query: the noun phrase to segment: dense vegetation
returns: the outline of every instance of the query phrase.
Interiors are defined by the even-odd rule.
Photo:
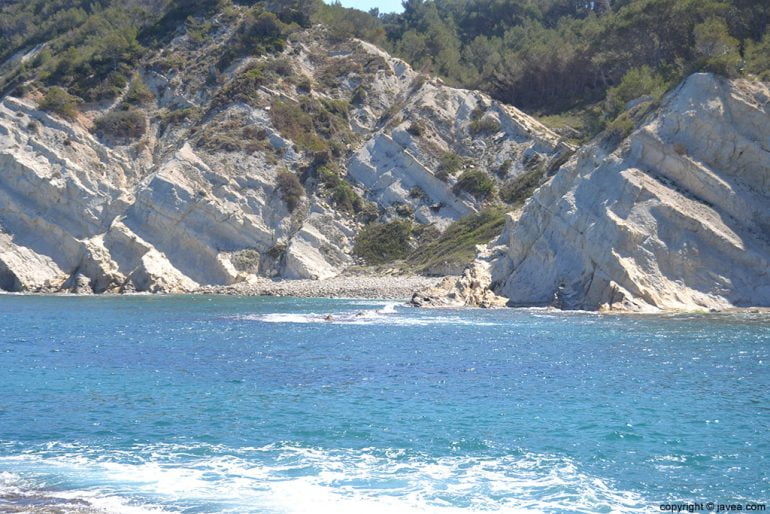
[[[383,15],[374,11],[380,26],[360,25],[352,34],[369,39],[404,58],[419,70],[439,74],[453,84],[486,91],[501,100],[546,117],[545,121],[557,127],[571,126],[587,137],[606,127],[624,108],[627,102],[645,94],[657,98],[688,74],[697,71],[712,71],[729,77],[749,73],[770,79],[770,11],[766,0],[454,0],[404,0],[404,13]],[[480,118],[472,127],[475,132],[495,131],[494,120]],[[326,19],[349,16],[348,11],[339,7],[326,11]]]
[[[459,84],[489,91],[498,98],[528,110],[553,113],[586,106],[603,100],[614,87],[637,80],[641,72],[649,80],[636,81],[637,93],[657,93],[693,70],[708,70],[726,75],[766,72],[769,39],[767,25],[770,14],[766,0],[608,0],[596,2],[576,0],[406,0],[403,14],[380,17],[392,48],[420,69],[429,69]]]
[[[406,257],[410,250],[410,241],[413,229],[412,224],[407,221],[394,221],[389,223],[375,223],[365,226],[357,237],[354,249],[355,254],[365,259],[368,264],[382,264]]]
[[[451,224],[443,233],[439,233],[432,225],[420,226],[404,220],[399,220],[386,223],[374,223],[365,227],[357,237],[354,252],[369,265],[396,265],[402,269],[412,272],[422,273],[434,271],[443,272],[448,269],[459,269],[472,262],[476,254],[476,245],[487,243],[501,234],[505,223],[506,208],[495,206],[464,217]]]
[[[221,69],[240,56],[281,50],[291,32],[316,22],[326,25],[332,38],[359,37],[373,42],[407,59],[417,69],[438,74],[454,84],[484,90],[499,99],[535,113],[560,116],[545,119],[557,126],[571,124],[590,136],[610,123],[631,99],[646,94],[656,98],[691,71],[706,70],[729,76],[749,73],[770,79],[770,10],[764,0],[405,0],[403,14],[368,13],[315,0],[258,1],[254,0],[31,0],[4,2],[0,9],[0,62],[44,43],[24,64],[2,71],[0,90],[6,92],[33,78],[48,86],[59,86],[86,102],[114,97],[132,82],[132,69],[147,49],[160,48],[182,27],[192,36],[203,37],[211,27],[207,20],[216,15],[227,20],[235,5],[255,5],[234,34],[219,64]],[[471,129],[478,133],[497,130],[493,119],[479,118]],[[261,76],[245,77],[258,82]]]
[[[501,234],[505,223],[505,214],[507,210],[499,207],[493,207],[465,217],[453,223],[439,237],[416,248],[406,259],[406,263],[410,269],[419,272],[424,272],[435,268],[464,266],[472,262],[476,254],[476,245],[487,243]]]
[[[338,6],[321,9],[325,22],[352,35],[369,40],[406,59],[418,70],[439,74],[453,84],[486,91],[494,97],[540,115],[551,125],[578,129],[577,139],[591,136],[610,125],[630,100],[646,95],[656,99],[685,76],[696,71],[709,71],[731,77],[749,73],[770,80],[770,10],[766,0],[445,0],[404,0],[404,13],[383,15],[369,12],[380,24],[362,21],[360,12],[354,17],[352,11]],[[471,126],[474,133],[496,131],[495,120],[481,117]],[[356,27],[349,26],[355,18]]]

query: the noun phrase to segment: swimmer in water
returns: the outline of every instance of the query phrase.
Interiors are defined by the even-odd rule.
[[[365,316],[364,312],[360,311],[356,313],[355,317],[361,317]]]
[[[325,321],[333,321],[333,317],[330,315],[326,315],[324,318]]]

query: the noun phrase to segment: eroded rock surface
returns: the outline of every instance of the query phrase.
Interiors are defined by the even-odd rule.
[[[467,307],[493,308],[506,306],[508,300],[494,293],[491,289],[491,278],[490,269],[495,257],[494,251],[483,245],[478,248],[478,258],[464,270],[460,278],[452,277],[446,277],[437,285],[415,292],[410,302],[413,306],[426,308],[431,307],[442,307],[446,308]]]
[[[492,267],[493,291],[508,298],[511,306],[547,305],[570,309],[643,311],[711,309],[770,305],[770,91],[766,85],[745,80],[729,81],[707,74],[695,74],[665,98],[657,112],[614,149],[606,149],[606,142],[598,141],[580,150],[562,169],[529,200],[520,219],[510,222],[497,244],[504,245],[505,255],[497,259]]]
[[[480,209],[482,200],[452,189],[463,169],[483,169],[510,159],[510,176],[549,162],[562,150],[555,135],[530,118],[478,93],[450,88],[414,72],[407,64],[361,41],[330,42],[320,27],[296,34],[283,53],[237,60],[224,70],[213,72],[237,24],[213,29],[211,38],[199,43],[182,34],[136,71],[156,98],[136,108],[148,119],[145,132],[138,140],[124,141],[92,135],[93,120],[120,107],[120,97],[111,105],[85,105],[76,120],[65,120],[37,109],[38,96],[0,100],[0,289],[13,291],[188,292],[204,286],[230,286],[255,276],[326,280],[354,264],[352,250],[356,234],[366,220],[336,198],[353,194],[373,203],[373,216],[385,221],[404,216],[442,228],[464,214]],[[326,110],[313,116],[328,116],[343,141],[329,137],[332,158],[347,189],[337,190],[322,181],[313,149],[317,142],[276,123],[277,105],[298,116],[314,101]],[[303,180],[304,195],[290,212],[278,183],[278,174],[286,170]],[[456,176],[436,178],[442,155],[451,152],[464,160]],[[492,118],[483,134],[468,135],[471,122],[482,117]],[[425,127],[420,137],[406,131],[412,121]]]

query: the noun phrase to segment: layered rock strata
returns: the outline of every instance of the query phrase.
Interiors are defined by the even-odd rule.
[[[505,253],[492,265],[491,290],[506,297],[510,306],[548,305],[568,309],[641,311],[723,309],[731,307],[770,306],[770,90],[763,84],[742,80],[730,81],[707,74],[694,74],[664,99],[659,109],[615,148],[609,148],[606,138],[581,149],[561,170],[528,201],[520,218],[510,220],[497,244]]]

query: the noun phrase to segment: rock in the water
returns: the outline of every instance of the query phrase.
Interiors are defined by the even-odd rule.
[[[69,285],[69,292],[76,294],[90,294],[94,292],[91,285],[91,280],[86,276],[80,273],[77,273],[68,281]]]

